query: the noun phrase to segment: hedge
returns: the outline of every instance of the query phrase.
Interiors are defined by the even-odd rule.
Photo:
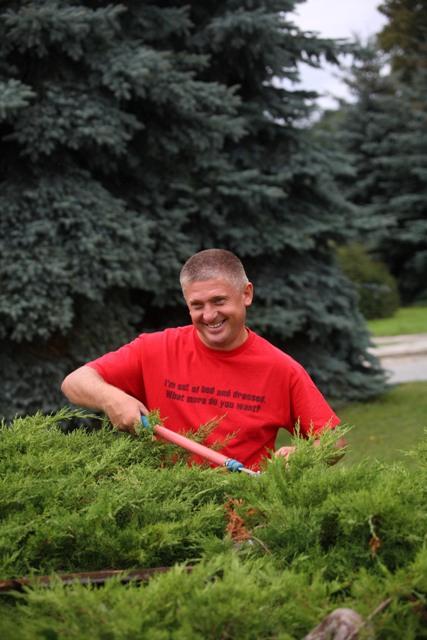
[[[350,467],[328,465],[338,433],[325,435],[319,448],[295,437],[297,451],[286,465],[281,459],[267,462],[262,474],[256,478],[198,466],[190,467],[178,451],[144,434],[139,438],[117,432],[104,422],[99,430],[65,428],[80,415],[66,410],[50,416],[38,414],[16,420],[0,430],[1,483],[0,502],[0,580],[30,576],[36,581],[22,593],[9,592],[0,596],[0,635],[3,639],[64,638],[123,638],[178,639],[263,638],[300,639],[338,606],[357,610],[378,639],[426,638],[427,561],[426,536],[427,438],[412,454],[419,463],[412,469],[369,461]],[[37,576],[89,570],[150,568],[162,566],[169,569],[142,583],[122,584],[118,578],[109,580],[102,586],[64,585],[57,577],[48,588],[37,583]]]

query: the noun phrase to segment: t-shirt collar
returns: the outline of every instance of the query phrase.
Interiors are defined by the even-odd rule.
[[[194,342],[197,349],[202,351],[212,357],[219,358],[227,358],[235,356],[242,353],[248,349],[252,343],[255,337],[255,333],[247,327],[245,327],[248,333],[248,336],[244,343],[243,343],[238,347],[229,350],[215,349],[209,347],[204,344],[200,338],[195,327],[193,325],[193,330]]]

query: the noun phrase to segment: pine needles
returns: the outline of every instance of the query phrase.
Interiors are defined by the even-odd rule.
[[[171,466],[163,457],[168,446],[143,433],[139,439],[113,430],[105,423],[97,430],[75,429],[67,434],[61,426],[81,413],[63,411],[54,415],[22,418],[1,428],[0,553],[2,578],[80,571],[166,566],[171,568],[167,574],[157,575],[146,584],[125,586],[113,578],[101,588],[55,585],[49,588],[35,586],[12,600],[0,598],[0,636],[5,639],[60,638],[301,638],[336,606],[351,606],[366,618],[389,597],[391,602],[372,618],[377,639],[423,638],[427,593],[427,557],[425,545],[427,526],[425,444],[420,447],[418,468],[412,471],[397,465],[364,464],[352,467],[328,466],[333,441],[328,434],[318,449],[296,439],[297,452],[285,465],[282,459],[271,460],[259,478],[179,463]],[[190,564],[192,572],[183,569]]]

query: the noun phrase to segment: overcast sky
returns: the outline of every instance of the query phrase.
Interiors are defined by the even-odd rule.
[[[381,0],[307,0],[299,5],[293,17],[297,25],[304,30],[317,32],[321,37],[344,38],[351,38],[356,35],[365,40],[371,35],[379,32],[386,22],[385,17],[376,9]],[[324,96],[318,102],[324,108],[333,108],[338,106],[332,96],[350,99],[345,85],[339,80],[336,67],[325,65],[325,70],[315,70],[305,65],[300,69],[302,84],[302,88],[316,91]]]

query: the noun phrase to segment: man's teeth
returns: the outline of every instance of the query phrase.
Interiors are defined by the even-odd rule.
[[[215,324],[207,324],[208,328],[214,328],[212,329],[218,328],[222,325],[223,321],[221,321]]]

